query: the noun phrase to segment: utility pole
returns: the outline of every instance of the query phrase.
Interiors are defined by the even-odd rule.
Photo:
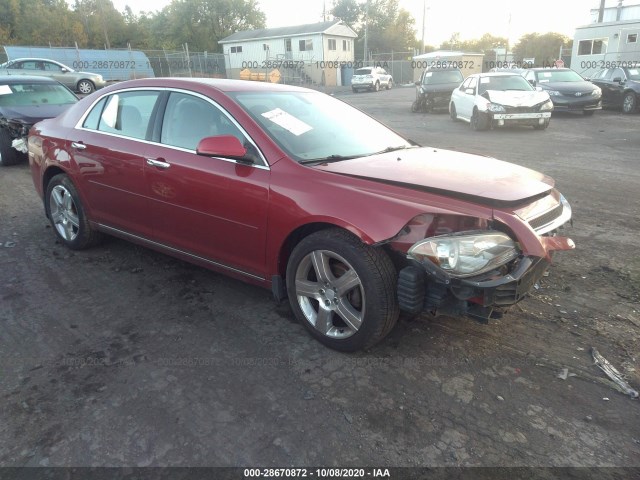
[[[423,0],[423,10],[422,29],[422,33],[421,44],[420,53],[425,53],[425,28],[426,8],[426,0]]]
[[[367,0],[366,4],[365,19],[365,26],[364,47],[364,54],[363,62],[367,63],[368,51],[368,20],[369,4],[369,0]]]

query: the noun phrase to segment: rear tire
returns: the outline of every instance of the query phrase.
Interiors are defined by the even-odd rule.
[[[390,79],[386,87],[387,90],[390,90],[392,87],[393,83],[394,82]]]
[[[396,297],[396,270],[386,253],[382,250],[365,244],[352,234],[342,229],[333,228],[314,233],[303,239],[294,249],[288,262],[286,279],[288,296],[295,315],[312,336],[329,348],[345,352],[353,352],[373,346],[388,334],[396,323],[399,315],[399,309]]]
[[[102,234],[92,228],[84,211],[78,192],[69,177],[65,174],[58,174],[51,179],[46,188],[45,201],[45,207],[46,213],[57,236],[64,245],[73,250],[82,250],[98,244],[102,238]]]
[[[95,91],[95,87],[93,83],[89,80],[85,79],[81,80],[77,83],[77,90],[82,94],[89,94]]]
[[[0,166],[9,166],[17,164],[26,157],[22,153],[17,151],[11,146],[12,142],[12,139],[9,134],[4,128],[0,127]]]
[[[456,108],[454,103],[452,103],[451,102],[449,112],[450,110],[450,117],[452,121],[457,122],[458,120]]]

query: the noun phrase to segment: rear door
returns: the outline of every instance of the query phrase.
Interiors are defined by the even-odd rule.
[[[149,148],[150,127],[162,92],[151,90],[132,90],[107,95],[95,104],[69,139],[69,146],[76,164],[91,210],[92,218],[102,224],[118,230],[150,238],[153,230],[149,218],[149,207],[146,192],[145,173],[146,153]]]

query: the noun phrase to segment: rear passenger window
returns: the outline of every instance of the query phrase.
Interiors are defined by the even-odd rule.
[[[102,131],[139,139],[145,139],[151,118],[160,93],[152,91],[137,91],[114,94],[108,97],[99,117],[98,130]]]
[[[107,99],[103,98],[95,105],[89,114],[85,119],[82,125],[84,129],[85,128],[94,130],[98,130],[98,125],[106,100]]]

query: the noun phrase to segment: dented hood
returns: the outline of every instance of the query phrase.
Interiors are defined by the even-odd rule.
[[[549,95],[545,92],[531,91],[508,91],[488,90],[484,95],[492,102],[505,106],[518,107],[531,107],[544,102],[550,99]]]
[[[554,182],[550,177],[529,169],[491,158],[453,151],[423,147],[403,150],[331,163],[320,164],[313,167],[322,170],[340,174],[400,185],[410,188],[459,197],[470,197],[479,202],[492,204],[517,203],[525,199],[545,193],[552,189]]]

